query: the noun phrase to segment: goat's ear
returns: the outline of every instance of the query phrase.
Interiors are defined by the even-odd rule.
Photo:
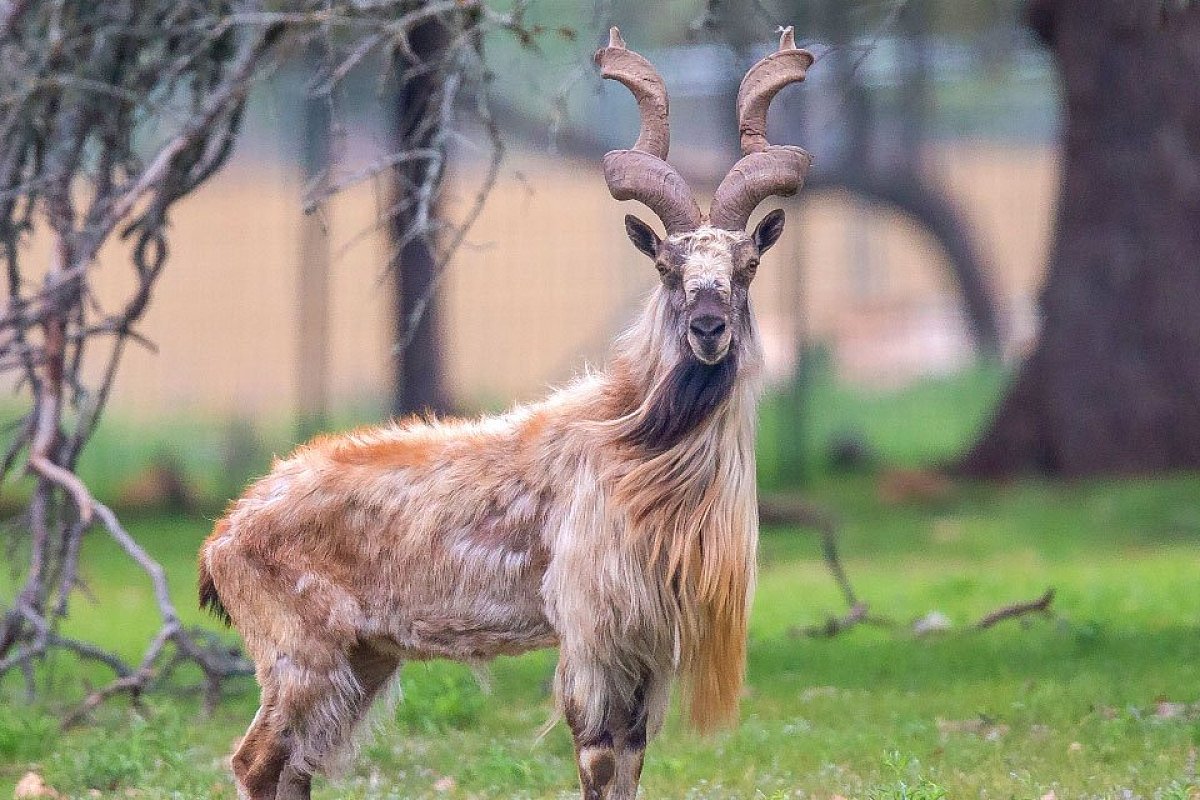
[[[776,209],[765,216],[759,223],[755,229],[753,236],[754,241],[759,251],[760,255],[764,253],[778,241],[784,229],[785,215],[783,209]]]
[[[633,215],[626,215],[624,221],[628,237],[637,249],[653,259],[658,259],[658,250],[661,240],[650,226]]]

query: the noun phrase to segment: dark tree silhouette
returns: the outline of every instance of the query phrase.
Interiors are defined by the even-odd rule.
[[[439,260],[430,236],[412,236],[423,214],[435,216],[442,182],[442,161],[419,160],[402,165],[395,173],[394,189],[396,212],[390,224],[396,257],[394,272],[395,311],[397,348],[392,412],[397,416],[430,411],[438,412],[447,410],[437,289]],[[392,114],[394,148],[399,152],[444,148],[447,121],[439,109],[447,100],[447,85],[441,70],[450,33],[437,19],[420,25],[410,34],[411,56],[399,65],[412,75],[400,81]],[[413,198],[425,192],[427,203],[405,202],[405,198]]]
[[[966,472],[999,475],[1030,471],[1069,476],[1200,467],[1200,91],[1200,4],[1173,0],[1035,0],[1027,7],[1028,21],[1056,57],[1065,104],[1062,184],[1048,272],[1041,299],[1042,327],[1040,338],[980,439],[962,461]]]

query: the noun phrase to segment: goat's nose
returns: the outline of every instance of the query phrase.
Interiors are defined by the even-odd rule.
[[[706,338],[716,338],[725,332],[726,324],[724,317],[709,314],[698,316],[692,319],[688,325],[692,333],[699,337]]]

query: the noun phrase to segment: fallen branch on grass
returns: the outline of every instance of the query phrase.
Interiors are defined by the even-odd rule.
[[[315,69],[312,96],[333,107],[342,79],[371,53],[379,54],[380,68],[396,74],[397,92],[407,92],[417,76],[435,74],[440,101],[402,117],[411,131],[439,130],[432,147],[387,155],[377,172],[392,168],[401,196],[384,216],[400,240],[428,239],[437,246],[437,278],[480,210],[499,168],[503,142],[490,109],[481,44],[487,31],[504,29],[532,47],[538,31],[524,28],[521,3],[503,13],[481,2],[327,3],[322,0],[293,0],[287,3],[214,3],[207,0],[146,0],[136,3],[74,3],[67,0],[0,0],[0,253],[6,298],[0,309],[0,381],[29,401],[20,418],[5,427],[6,443],[0,449],[0,484],[27,471],[35,480],[24,510],[8,525],[0,525],[0,548],[18,555],[12,597],[0,597],[0,680],[10,671],[20,675],[31,700],[38,690],[36,665],[60,649],[110,669],[113,677],[66,719],[69,727],[111,696],[138,697],[182,664],[195,664],[202,671],[206,706],[215,705],[224,679],[251,673],[250,666],[218,642],[183,627],[167,590],[165,572],[78,477],[77,464],[105,408],[128,343],[154,346],[137,330],[167,261],[170,212],[225,164],[241,131],[247,99],[253,88],[294,54],[316,46],[328,57]],[[138,661],[128,661],[99,644],[58,634],[75,594],[86,590],[79,576],[83,537],[101,529],[148,575],[160,620],[158,633]],[[491,158],[486,178],[465,218],[452,225],[433,214],[458,91],[476,96],[473,116],[488,134]],[[133,284],[116,305],[103,305],[95,289],[101,251],[116,240],[130,242]],[[408,39],[423,24],[454,34],[436,58],[419,58]],[[437,163],[412,181],[401,165],[433,155]],[[22,245],[43,230],[50,246],[47,259]]]
[[[761,498],[759,504],[760,521],[767,525],[792,525],[816,530],[821,536],[822,556],[830,573],[841,590],[850,610],[842,616],[830,616],[821,624],[790,628],[789,635],[796,637],[831,638],[862,624],[891,629],[898,627],[895,621],[889,618],[872,614],[867,603],[859,599],[841,560],[838,543],[838,526],[832,514],[801,499],[775,496]],[[1035,600],[1003,606],[985,615],[971,627],[975,630],[985,630],[1005,620],[1037,613],[1048,614],[1056,590],[1052,587]]]
[[[1001,607],[981,618],[973,627],[977,630],[983,630],[991,627],[1002,621],[1035,613],[1048,614],[1050,606],[1055,596],[1055,589],[1051,586],[1038,598],[1032,601],[1017,603]]]
[[[791,629],[790,634],[794,636],[829,638],[840,634],[860,624],[866,624],[889,628],[895,627],[895,622],[885,617],[871,615],[868,604],[859,600],[841,560],[838,542],[838,524],[832,514],[803,500],[792,497],[765,497],[760,499],[759,507],[760,521],[764,524],[778,525],[782,524],[799,526],[817,531],[821,537],[822,556],[830,573],[839,587],[849,607],[848,613],[840,617],[831,616],[823,624]]]
[[[822,555],[831,574],[844,595],[848,606],[852,609],[858,605],[859,601],[841,561],[837,541],[838,523],[832,514],[803,500],[790,497],[762,497],[759,502],[759,515],[761,524],[779,525],[784,524],[808,528],[816,531],[821,535]]]
[[[858,625],[862,624],[891,629],[896,627],[895,621],[888,618],[870,614],[868,604],[860,602],[854,605],[847,614],[841,617],[830,617],[822,624],[790,629],[789,633],[794,637],[801,636],[812,638],[832,638]]]

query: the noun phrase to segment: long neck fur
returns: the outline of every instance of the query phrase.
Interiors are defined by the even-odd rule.
[[[613,497],[627,516],[627,545],[634,547],[657,573],[660,600],[673,620],[678,670],[684,679],[686,703],[691,721],[700,730],[709,730],[735,717],[744,673],[748,612],[754,582],[758,524],[754,448],[757,400],[760,391],[762,355],[748,307],[735,321],[734,348],[720,364],[708,367],[695,359],[683,338],[682,311],[673,307],[670,294],[660,288],[655,292],[639,321],[619,340],[605,376],[605,389],[621,412],[603,425],[620,457],[613,468]]]

